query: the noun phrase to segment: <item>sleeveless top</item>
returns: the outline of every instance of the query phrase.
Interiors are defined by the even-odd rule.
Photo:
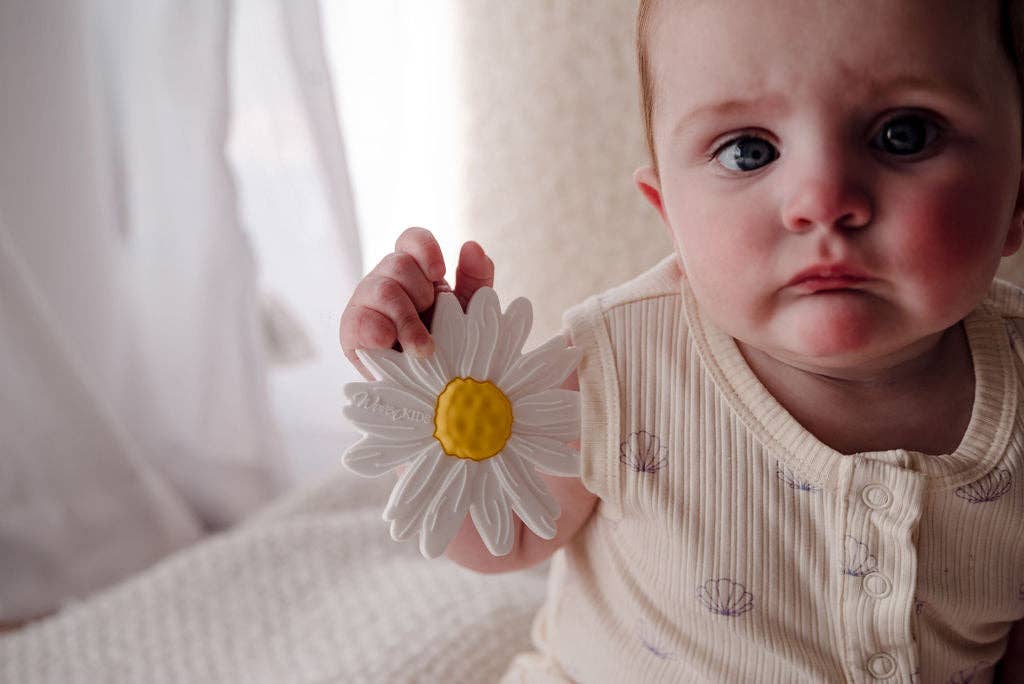
[[[586,352],[578,372],[581,394],[583,483],[600,498],[594,515],[553,558],[547,599],[535,620],[532,637],[538,652],[518,655],[502,681],[653,682],[990,681],[1013,623],[1024,618],[1024,490],[1022,456],[1021,380],[1024,374],[1024,291],[997,279],[983,302],[964,319],[975,375],[975,399],[969,426],[956,452],[937,456],[901,449],[843,455],[810,434],[771,396],[749,368],[733,340],[703,317],[674,254],[641,276],[569,309],[564,320],[574,343]]]

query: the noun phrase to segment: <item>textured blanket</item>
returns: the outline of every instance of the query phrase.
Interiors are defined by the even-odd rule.
[[[420,557],[414,543],[393,543],[380,516],[393,478],[365,481],[343,471],[272,506],[241,526],[170,557],[141,574],[86,601],[65,607],[59,614],[0,639],[0,681],[20,683],[129,682],[375,682],[494,682],[515,653],[528,647],[529,622],[544,596],[546,565],[526,572],[484,577],[442,559],[428,561]]]

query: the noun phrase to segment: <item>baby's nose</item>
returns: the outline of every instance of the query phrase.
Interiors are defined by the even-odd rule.
[[[817,226],[841,229],[859,229],[869,225],[873,216],[872,202],[868,192],[849,174],[840,169],[832,169],[811,175],[792,185],[790,193],[782,209],[782,220],[787,229],[796,232],[806,232]]]

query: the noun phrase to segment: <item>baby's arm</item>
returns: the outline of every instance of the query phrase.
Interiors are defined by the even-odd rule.
[[[445,555],[459,565],[481,573],[503,573],[528,568],[546,559],[574,536],[593,511],[597,497],[583,486],[579,479],[540,475],[561,506],[561,515],[557,521],[556,535],[550,540],[543,539],[534,534],[521,520],[516,519],[515,543],[509,554],[498,557],[493,556],[484,545],[470,517],[466,518],[458,534],[445,551]]]
[[[465,519],[459,532],[446,549],[445,555],[459,565],[483,573],[499,573],[524,569],[545,560],[574,536],[591,514],[597,502],[597,496],[585,488],[579,478],[559,477],[538,473],[560,505],[561,514],[556,522],[557,528],[555,536],[550,541],[537,536],[520,520],[516,518],[515,541],[511,550],[506,556],[494,557],[483,543],[470,517]],[[578,390],[577,374],[573,372],[562,386],[563,389]]]
[[[366,379],[374,379],[355,354],[355,348],[386,348],[398,344],[413,353],[429,354],[433,346],[427,329],[437,293],[451,289],[443,278],[446,269],[440,248],[430,232],[422,228],[409,228],[398,238],[394,252],[386,257],[357,285],[340,321],[340,338],[344,353]],[[481,540],[470,517],[466,518],[458,534],[446,550],[446,555],[460,565],[481,572],[503,572],[529,567],[548,557],[574,535],[593,510],[597,497],[588,491],[577,478],[556,477],[538,473],[560,505],[561,512],[555,537],[549,541],[538,537],[516,517],[514,543],[511,551],[503,557],[493,557]],[[465,308],[476,289],[493,284],[494,266],[477,243],[467,242],[462,248],[456,275],[454,294]],[[577,376],[574,372],[563,385],[564,389],[578,390]]]

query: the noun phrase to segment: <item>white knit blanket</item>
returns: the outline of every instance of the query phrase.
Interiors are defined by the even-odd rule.
[[[444,559],[426,561],[413,543],[393,543],[380,516],[393,479],[363,480],[341,471],[318,484],[288,497],[240,527],[178,553],[126,582],[0,640],[0,681],[20,684],[94,682],[249,682],[371,682],[375,683],[496,682],[514,653],[529,647],[529,625],[545,591],[546,565],[523,573],[485,576],[463,569]]]

